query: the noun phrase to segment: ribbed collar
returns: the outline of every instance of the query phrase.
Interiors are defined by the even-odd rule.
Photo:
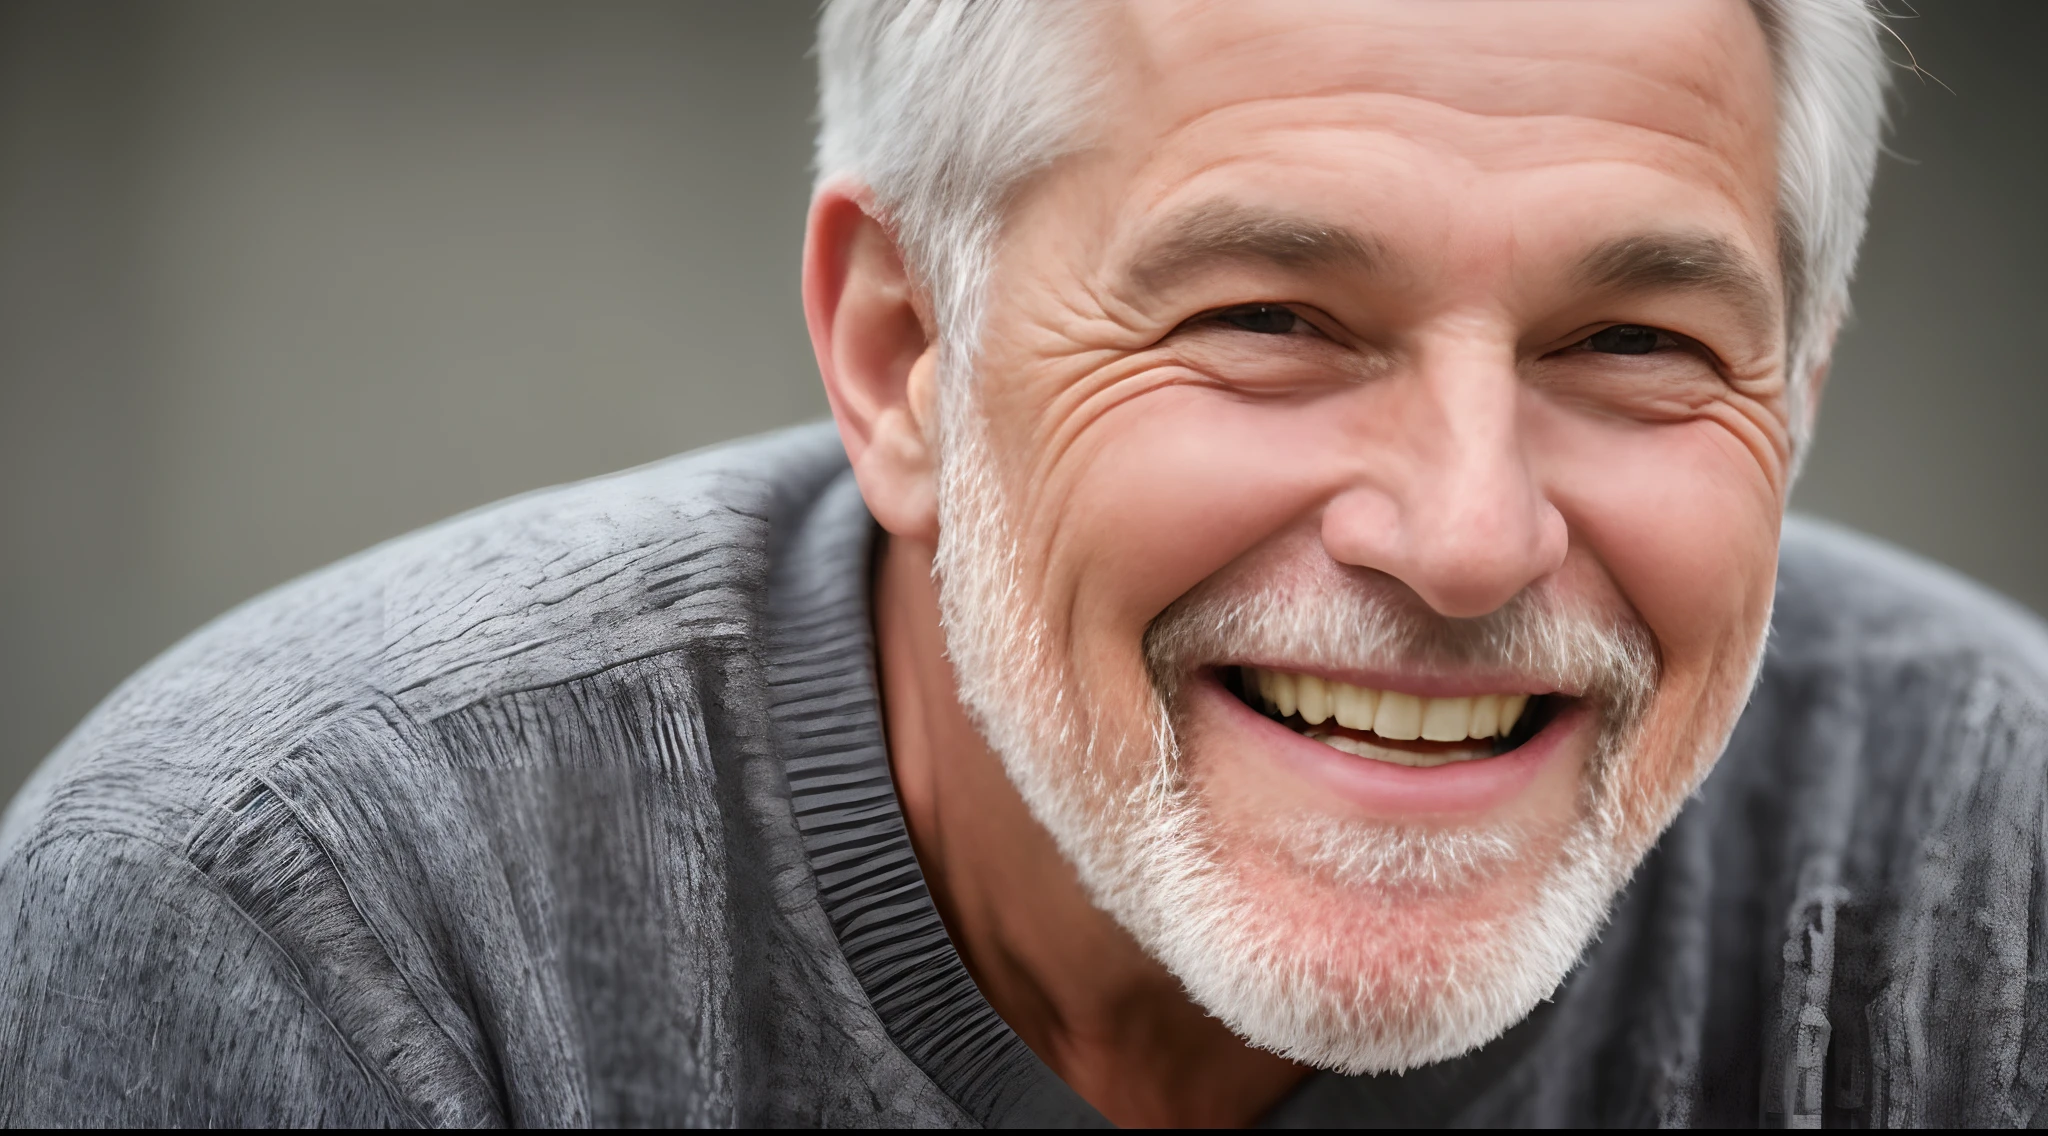
[[[825,489],[803,522],[771,551],[767,654],[772,724],[785,760],[794,811],[823,905],[848,960],[894,1043],[964,1110],[987,1127],[1105,1127],[1107,1121],[1038,1059],[983,998],[947,935],[915,858],[888,764],[879,703],[869,595],[870,567],[876,529],[849,470]]]

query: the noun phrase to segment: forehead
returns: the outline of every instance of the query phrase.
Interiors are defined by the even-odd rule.
[[[1497,208],[1519,209],[1551,192],[1553,212],[1674,208],[1719,214],[1767,242],[1776,196],[1774,95],[1768,45],[1748,3],[1738,0],[1281,0],[1270,3],[1131,0],[1120,20],[1108,151],[1124,154],[1142,211],[1187,194],[1241,191],[1343,198],[1366,211],[1401,195],[1412,211],[1418,185],[1492,188]]]

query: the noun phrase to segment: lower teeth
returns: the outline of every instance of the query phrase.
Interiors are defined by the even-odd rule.
[[[1491,747],[1477,748],[1471,750],[1428,753],[1397,749],[1339,735],[1310,733],[1306,736],[1346,753],[1366,758],[1409,767],[1426,768],[1495,756]]]

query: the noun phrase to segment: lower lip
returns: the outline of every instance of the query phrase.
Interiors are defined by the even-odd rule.
[[[1562,753],[1566,739],[1590,722],[1590,711],[1582,702],[1570,702],[1530,739],[1508,753],[1425,768],[1409,767],[1348,754],[1302,735],[1262,715],[1227,691],[1212,673],[1197,686],[1201,717],[1216,716],[1229,731],[1247,733],[1291,772],[1371,814],[1391,817],[1472,815],[1490,812],[1521,794],[1545,767]]]

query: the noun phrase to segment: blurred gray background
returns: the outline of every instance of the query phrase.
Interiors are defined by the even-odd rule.
[[[715,4],[490,0],[0,1],[0,801],[114,683],[189,630],[256,592],[382,539],[498,497],[824,414],[798,305],[797,270],[807,186],[812,0]],[[2047,392],[2038,331],[2048,293],[2048,92],[2037,57],[2048,32],[2048,4],[1932,1],[1893,25],[1941,85],[1903,74],[1856,300],[1797,505],[1901,542],[2048,611]]]

